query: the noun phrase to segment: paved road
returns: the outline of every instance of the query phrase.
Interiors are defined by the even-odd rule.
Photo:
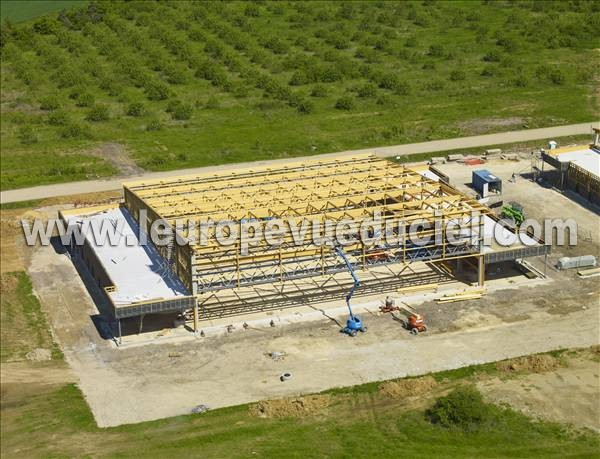
[[[83,193],[116,190],[120,188],[123,181],[133,180],[166,178],[181,175],[219,171],[238,168],[246,166],[271,165],[283,164],[309,158],[325,158],[348,154],[367,153],[373,153],[383,157],[459,149],[552,138],[557,137],[582,134],[591,134],[591,126],[600,127],[600,121],[578,124],[507,132],[426,142],[332,153],[328,154],[260,161],[249,163],[242,163],[176,170],[163,172],[152,172],[140,175],[126,177],[115,177],[103,180],[96,180],[49,185],[0,192],[0,202],[6,203],[60,196],[64,196]]]

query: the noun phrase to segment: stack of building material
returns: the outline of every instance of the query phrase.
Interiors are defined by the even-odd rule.
[[[489,149],[485,150],[485,155],[488,156],[493,156],[502,154],[502,150],[499,148],[495,148],[493,149]]]
[[[441,304],[467,300],[480,299],[485,293],[485,288],[478,288],[476,289],[466,290],[462,292],[454,293],[447,294],[442,296],[435,299],[438,304]]]
[[[410,286],[397,289],[397,293],[403,294],[412,293],[420,291],[429,290],[436,291],[438,287],[438,283],[429,283],[431,284],[426,284]]]
[[[593,277],[600,276],[600,268],[590,268],[592,269],[579,270],[577,273],[579,277],[584,278],[588,278]]]
[[[484,162],[486,161],[480,158],[471,158],[469,159],[465,159],[464,162],[465,165],[478,165],[486,163]]]
[[[445,164],[447,160],[446,159],[446,158],[442,156],[443,157],[431,157],[429,163],[430,164]]]
[[[447,155],[447,160],[450,161],[460,161],[464,159],[464,155],[462,154],[451,154]]]

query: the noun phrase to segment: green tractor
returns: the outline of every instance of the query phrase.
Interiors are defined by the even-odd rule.
[[[508,219],[513,221],[516,227],[518,227],[522,224],[525,219],[525,216],[523,208],[521,205],[515,202],[510,202],[503,206],[501,210],[501,217]]]

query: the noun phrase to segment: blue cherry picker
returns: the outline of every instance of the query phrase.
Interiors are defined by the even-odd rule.
[[[355,290],[361,285],[352,265],[341,247],[336,246],[334,249],[337,255],[342,258],[354,281],[354,284],[345,298],[350,315],[346,323],[346,327],[341,331],[353,337],[357,335],[358,331],[363,332],[367,332],[367,327],[363,323],[359,316],[354,315],[350,303],[350,301]]]

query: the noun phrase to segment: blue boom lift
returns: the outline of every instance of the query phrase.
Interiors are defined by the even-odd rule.
[[[360,287],[360,281],[355,272],[352,265],[341,248],[342,247],[335,247],[334,249],[338,256],[342,258],[348,269],[354,281],[354,284],[350,291],[346,296],[346,301],[350,315],[346,323],[346,327],[341,331],[353,337],[357,335],[358,331],[362,332],[366,332],[367,328],[358,316],[354,315],[350,303],[350,301],[356,288]]]

